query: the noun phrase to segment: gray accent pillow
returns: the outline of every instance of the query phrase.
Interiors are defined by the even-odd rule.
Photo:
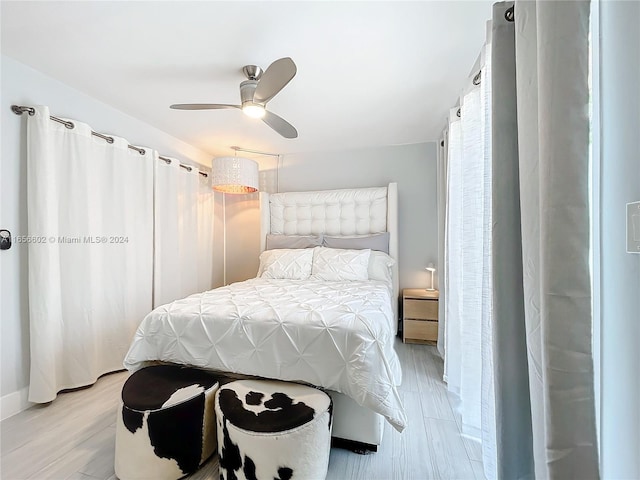
[[[348,249],[369,249],[389,253],[389,242],[390,236],[389,232],[383,232],[374,234],[366,235],[344,237],[334,236],[324,236],[324,246],[329,248]]]
[[[312,248],[318,246],[322,246],[323,239],[322,235],[311,235],[307,236],[295,235],[281,235],[267,234],[266,239],[266,250],[281,249],[297,249]]]

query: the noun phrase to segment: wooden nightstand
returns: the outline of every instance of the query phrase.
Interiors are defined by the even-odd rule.
[[[437,342],[438,336],[438,307],[439,291],[428,291],[425,289],[403,289],[402,295],[403,299],[403,342],[408,343],[430,343]]]

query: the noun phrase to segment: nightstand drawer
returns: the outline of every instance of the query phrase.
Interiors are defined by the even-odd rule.
[[[405,319],[403,323],[403,338],[407,340],[413,339],[436,342],[438,338],[438,321],[408,320]]]
[[[403,306],[404,310],[402,316],[406,319],[438,320],[438,302],[431,300],[404,299]]]

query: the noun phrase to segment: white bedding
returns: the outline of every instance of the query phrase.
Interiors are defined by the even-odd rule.
[[[351,281],[291,280],[256,278],[188,297],[157,308],[148,315],[140,325],[124,362],[125,367],[133,371],[149,361],[160,361],[184,364],[233,373],[304,382],[346,394],[358,403],[384,416],[400,432],[406,426],[406,417],[396,386],[401,383],[401,370],[399,360],[394,350],[395,322],[391,305],[389,285],[381,281]]]

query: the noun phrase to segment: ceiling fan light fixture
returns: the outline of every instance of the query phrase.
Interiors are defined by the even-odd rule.
[[[252,118],[259,119],[265,117],[265,110],[264,106],[258,104],[252,103],[247,103],[242,106],[242,110],[244,114]]]

